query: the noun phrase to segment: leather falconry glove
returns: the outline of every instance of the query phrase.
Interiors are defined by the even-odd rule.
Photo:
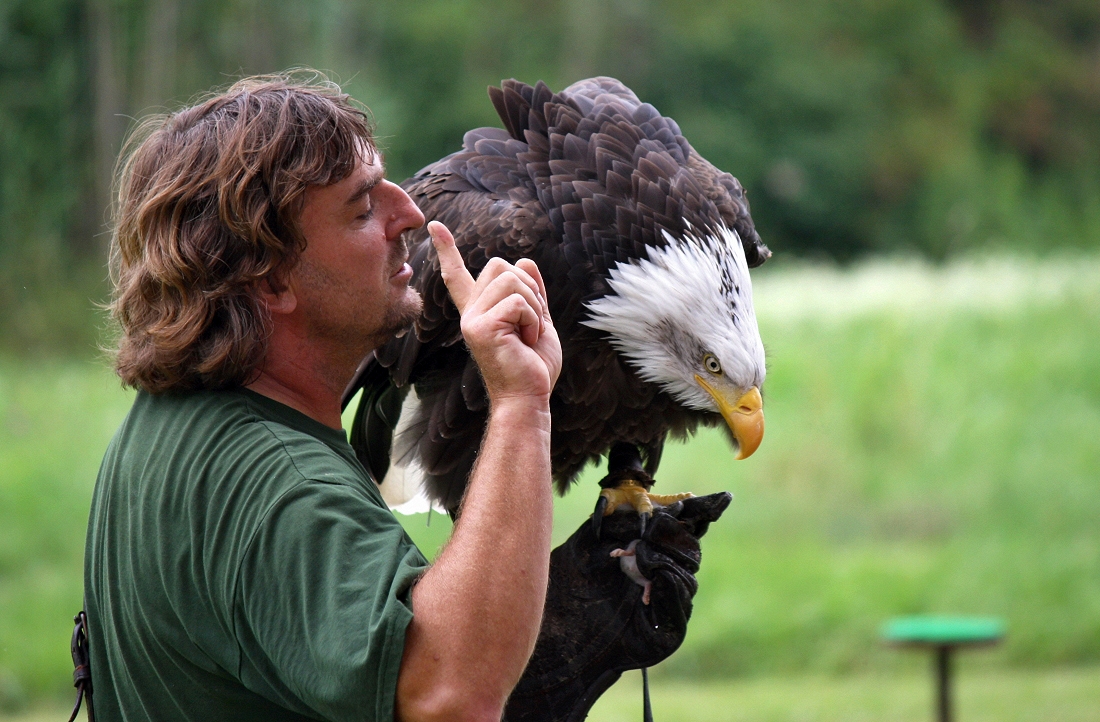
[[[551,553],[549,584],[544,617],[534,653],[505,710],[505,722],[582,721],[600,695],[626,671],[652,666],[668,657],[682,644],[692,609],[701,554],[699,541],[712,521],[719,519],[733,497],[725,492],[687,499],[655,510],[639,539],[638,515],[631,511],[618,511],[604,519],[598,532],[587,520],[568,540]],[[642,580],[636,581],[623,568],[635,561]],[[632,559],[612,556],[613,550],[633,550]],[[643,581],[649,579],[648,604],[644,603]]]

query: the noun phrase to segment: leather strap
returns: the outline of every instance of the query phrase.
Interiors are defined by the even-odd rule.
[[[71,652],[74,665],[73,680],[78,693],[69,722],[75,722],[82,703],[86,699],[87,718],[88,722],[95,722],[92,700],[92,682],[88,649],[87,616],[85,611],[81,610],[74,618],[74,628],[71,641]]]

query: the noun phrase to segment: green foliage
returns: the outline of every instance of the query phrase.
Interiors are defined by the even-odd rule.
[[[83,166],[67,162],[81,154],[91,138],[87,126],[80,122],[81,105],[87,101],[78,69],[83,53],[81,30],[83,19],[79,5],[63,0],[40,2],[14,2],[5,7],[0,19],[0,144],[0,227],[4,228],[4,244],[0,245],[0,258],[10,263],[17,254],[30,254],[29,240],[36,239],[35,254],[60,256],[69,225],[78,220]]]
[[[87,119],[88,93],[80,67],[86,60],[85,17],[80,4],[67,0],[13,1],[0,4],[0,343],[22,352],[48,338],[52,345],[66,347],[65,339],[75,336],[88,343],[89,303],[80,300],[96,292],[95,275],[80,265],[101,265],[102,259],[90,249],[91,225],[97,211],[90,207],[88,158],[92,135]]]
[[[774,250],[849,260],[870,251],[910,250],[939,260],[975,248],[1012,247],[1040,253],[1052,248],[1094,247],[1100,235],[1100,91],[1095,81],[1095,49],[1100,41],[1100,5],[1082,0],[1030,3],[1015,0],[865,0],[711,3],[698,0],[612,0],[375,2],[259,0],[3,0],[0,4],[0,344],[14,350],[88,345],[94,335],[85,321],[92,299],[103,299],[110,173],[130,118],[175,107],[238,76],[302,65],[325,68],[374,111],[392,177],[401,178],[458,147],[466,129],[497,122],[484,88],[510,76],[560,89],[582,77],[614,74],[679,123],[699,152],[743,180],[762,234]]]

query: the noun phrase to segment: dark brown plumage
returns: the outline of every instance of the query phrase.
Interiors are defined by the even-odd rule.
[[[643,378],[613,344],[608,332],[581,325],[590,313],[585,304],[613,293],[610,274],[617,266],[646,258],[673,239],[720,236],[723,227],[737,232],[748,267],[758,266],[771,255],[755,231],[742,187],[732,175],[719,171],[693,150],[674,121],[661,115],[615,79],[594,77],[554,94],[541,81],[533,87],[511,79],[488,91],[505,129],[479,128],[465,134],[462,150],[430,165],[402,184],[429,220],[439,220],[451,229],[474,277],[494,255],[513,262],[527,256],[537,263],[548,287],[550,309],[562,341],[563,369],[551,400],[553,472],[560,491],[618,440],[639,445],[649,473],[655,473],[666,438],[723,422],[717,411],[689,407],[659,384]],[[402,397],[413,384],[420,402],[420,413],[393,447],[396,465],[417,459],[426,473],[428,495],[449,511],[457,509],[478,449],[488,409],[480,377],[461,340],[458,314],[439,275],[437,260],[425,228],[408,234],[414,283],[424,298],[424,313],[411,330],[379,349],[349,391],[365,388],[351,440],[360,456],[381,481],[386,472],[389,438]],[[722,290],[733,298],[735,281],[726,277]]]

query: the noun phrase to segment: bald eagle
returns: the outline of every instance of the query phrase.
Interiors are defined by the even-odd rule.
[[[505,128],[477,128],[466,133],[461,150],[426,167],[402,185],[429,220],[440,220],[452,230],[467,265],[475,277],[491,257],[534,259],[544,277],[563,352],[563,367],[552,397],[552,469],[559,492],[564,493],[582,469],[615,446],[627,450],[628,481],[649,490],[667,437],[683,438],[698,427],[725,424],[741,459],[754,452],[764,432],[760,390],[765,378],[765,357],[754,313],[749,271],[771,255],[754,228],[743,188],[734,177],[715,168],[692,148],[676,124],[615,79],[597,76],[554,93],[542,82],[532,86],[511,79],[488,91]],[[374,352],[349,387],[346,400],[363,388],[350,439],[359,456],[375,476],[388,503],[401,511],[458,510],[489,414],[488,400],[476,366],[462,343],[458,313],[447,292],[429,236],[424,228],[408,233],[413,282],[425,301],[422,315],[409,330]]]

